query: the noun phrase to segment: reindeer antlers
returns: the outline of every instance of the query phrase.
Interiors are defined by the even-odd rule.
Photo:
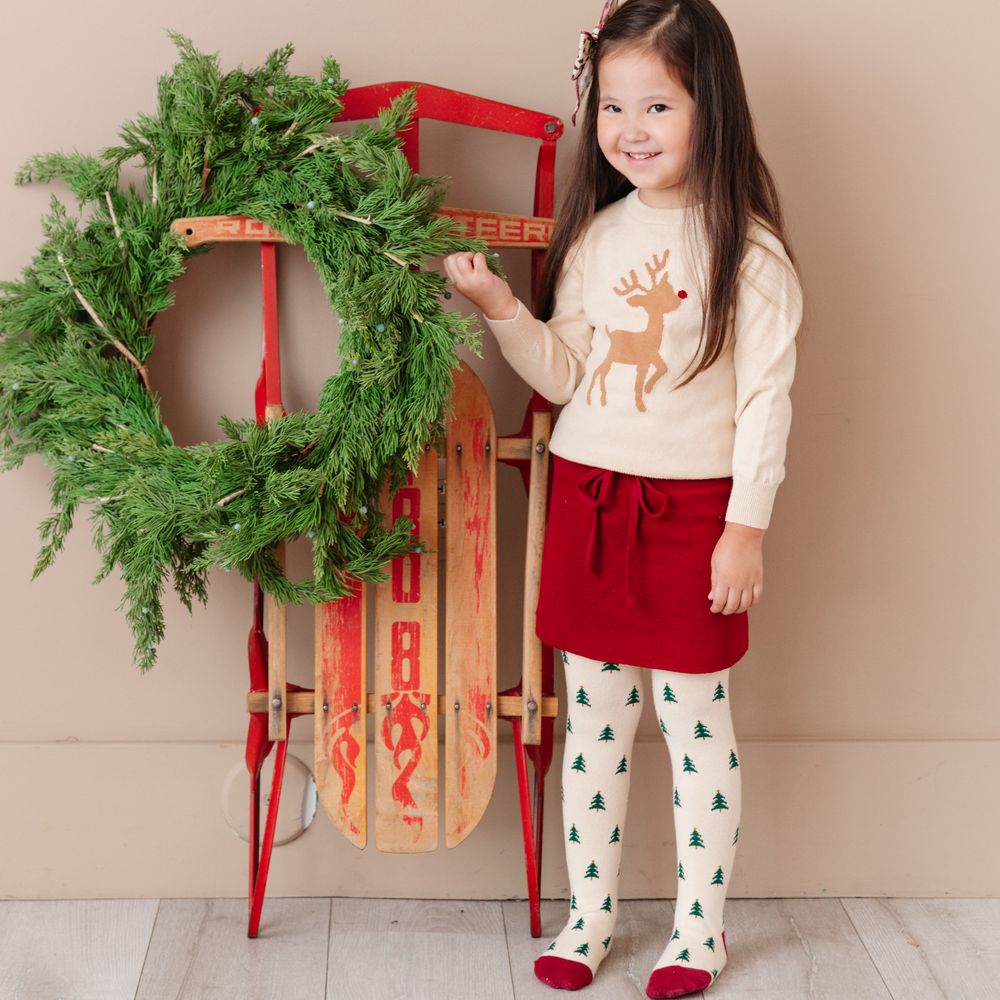
[[[634,270],[630,270],[628,278],[623,276],[621,280],[622,288],[614,287],[615,293],[620,296],[628,296],[635,292],[651,292],[656,286],[658,282],[657,275],[664,270],[669,253],[668,248],[659,259],[654,251],[652,263],[646,261],[645,266],[652,285],[648,289],[641,284]],[[665,273],[662,277],[666,277]]]
[[[657,283],[657,274],[665,268],[666,261],[669,254],[669,250],[665,250],[663,256],[658,260],[654,251],[652,265],[648,261],[644,264],[654,287]]]
[[[647,291],[640,283],[637,277],[635,270],[630,270],[629,275],[631,281],[631,285],[624,276],[621,278],[622,290],[615,286],[613,290],[617,295],[622,296],[629,295],[636,291]]]

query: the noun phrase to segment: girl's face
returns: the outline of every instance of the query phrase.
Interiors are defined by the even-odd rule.
[[[695,102],[684,86],[670,73],[660,56],[646,49],[626,48],[605,57],[601,62],[598,74],[599,98],[597,125],[598,143],[608,162],[638,188],[640,200],[652,208],[681,208],[688,204],[685,180]]]

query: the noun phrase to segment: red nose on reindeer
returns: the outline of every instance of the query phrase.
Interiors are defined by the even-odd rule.
[[[677,297],[681,299],[685,299],[687,296],[687,292],[683,290],[681,290],[677,292]]]

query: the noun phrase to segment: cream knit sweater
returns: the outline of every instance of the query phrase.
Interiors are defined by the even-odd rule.
[[[738,290],[734,334],[716,364],[677,390],[698,351],[702,320],[701,279],[707,269],[705,255],[697,251],[688,210],[650,208],[633,193],[599,211],[576,252],[570,254],[556,293],[555,312],[547,324],[533,318],[522,303],[514,320],[488,320],[510,365],[534,388],[551,401],[565,404],[550,442],[553,453],[574,462],[655,478],[703,479],[733,476],[734,482],[726,520],[766,529],[777,487],[784,477],[784,455],[791,414],[788,392],[793,378],[796,334],[801,320],[802,298],[796,275],[779,241],[761,227],[754,228]]]

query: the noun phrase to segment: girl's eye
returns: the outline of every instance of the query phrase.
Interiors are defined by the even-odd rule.
[[[667,105],[663,104],[654,104],[649,110],[655,113],[660,113],[668,110]]]
[[[605,110],[614,113],[618,113],[621,111],[620,107],[610,104],[605,106]]]

